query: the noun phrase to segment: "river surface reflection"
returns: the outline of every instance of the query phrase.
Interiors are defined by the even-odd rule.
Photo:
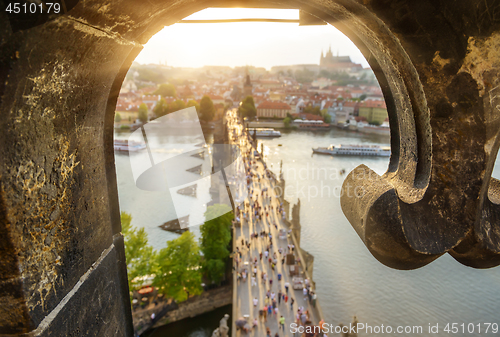
[[[283,132],[280,138],[258,140],[264,144],[265,155],[268,165],[274,172],[279,173],[281,160],[287,187],[285,191],[287,200],[294,204],[300,197],[301,205],[301,246],[315,256],[314,275],[319,300],[328,323],[334,324],[351,322],[354,315],[362,322],[373,326],[388,325],[395,326],[418,325],[423,327],[423,336],[436,336],[427,331],[429,324],[440,324],[440,335],[445,334],[442,330],[447,323],[500,323],[500,268],[478,270],[464,266],[446,254],[425,267],[410,271],[393,270],[379,263],[368,251],[341,211],[339,197],[344,176],[339,173],[343,168],[348,172],[363,163],[379,174],[383,174],[388,166],[388,158],[374,157],[339,157],[312,155],[312,147],[356,143],[389,144],[389,137],[363,135],[335,129],[325,133],[318,133],[297,131]],[[164,247],[166,241],[178,236],[161,230],[158,226],[175,216],[168,193],[141,191],[134,187],[127,156],[115,155],[121,210],[132,213],[133,224],[145,227],[151,242],[156,249]],[[483,331],[479,333],[466,334],[467,336],[494,335]],[[500,177],[499,165],[495,165],[493,176]],[[412,334],[397,334],[401,336],[412,336]],[[195,233],[199,232],[198,228],[192,227]],[[359,336],[372,335],[361,332]]]

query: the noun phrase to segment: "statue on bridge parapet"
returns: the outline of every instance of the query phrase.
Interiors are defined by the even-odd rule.
[[[229,316],[228,314],[225,314],[223,318],[220,321],[220,327],[213,331],[212,337],[227,337],[229,329],[227,323]]]

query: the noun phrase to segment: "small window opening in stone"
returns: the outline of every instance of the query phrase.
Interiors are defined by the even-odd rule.
[[[388,289],[396,284],[378,284],[387,275],[371,259],[342,212],[339,201],[343,193],[363,193],[355,188],[341,188],[346,175],[363,162],[381,176],[387,169],[391,152],[387,107],[376,77],[358,48],[337,29],[318,20],[312,25],[298,25],[304,18],[298,10],[210,8],[189,16],[179,23],[166,27],[151,38],[130,68],[124,80],[116,106],[114,130],[115,161],[123,232],[125,239],[129,284],[135,331],[149,336],[184,335],[204,330],[203,336],[210,336],[225,314],[229,315],[227,325],[242,324],[244,329],[256,329],[265,336],[265,325],[252,326],[254,319],[263,320],[263,307],[275,301],[287,324],[294,322],[297,307],[305,307],[311,320],[318,324],[320,316],[333,323],[349,323],[352,316],[360,314],[370,322],[381,323],[380,310],[395,324],[405,323],[386,293],[365,291],[372,286]],[[210,306],[210,312],[189,320],[185,318],[198,311],[197,306]],[[376,273],[370,285],[363,285],[364,273]],[[383,310],[375,305],[379,301],[390,303]],[[310,291],[305,295],[295,290],[303,286]],[[241,306],[235,307],[232,290]],[[242,22],[219,22],[236,19]]]

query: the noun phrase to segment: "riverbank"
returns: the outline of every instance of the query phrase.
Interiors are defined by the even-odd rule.
[[[285,125],[282,120],[277,120],[275,121],[252,121],[247,123],[249,128],[285,128]]]
[[[310,131],[327,132],[333,130],[340,130],[345,131],[351,133],[355,135],[357,134],[361,136],[370,135],[375,135],[383,137],[387,137],[387,143],[390,139],[390,131],[388,128],[378,127],[373,126],[349,128],[344,126],[331,124],[330,128],[323,128],[312,130],[309,128],[302,128],[298,125],[291,123],[289,127],[287,128],[282,120],[266,120],[262,121],[251,121],[245,123],[245,127],[252,128],[268,128],[289,130],[300,131]]]

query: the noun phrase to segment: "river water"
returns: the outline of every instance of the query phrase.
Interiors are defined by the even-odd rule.
[[[462,265],[446,254],[423,268],[410,271],[393,270],[381,264],[371,255],[341,211],[339,196],[344,175],[339,174],[341,169],[348,171],[363,163],[379,174],[383,174],[388,166],[388,158],[338,157],[312,155],[311,147],[326,146],[331,144],[354,143],[389,144],[389,137],[362,134],[334,129],[330,132],[316,133],[304,131],[283,132],[280,138],[258,140],[264,144],[265,157],[269,167],[278,174],[281,159],[287,186],[285,198],[293,204],[300,198],[301,204],[301,246],[315,257],[313,277],[316,283],[318,297],[327,322],[335,325],[340,323],[349,324],[355,314],[359,322],[374,326],[423,326],[423,336],[445,335],[443,329],[447,323],[476,323],[475,333],[455,334],[461,336],[485,336],[484,329],[478,334],[477,323],[500,323],[500,268],[477,270]],[[168,192],[146,192],[136,188],[132,177],[128,155],[115,155],[121,211],[132,213],[134,225],[145,227],[151,244],[157,249],[164,247],[166,241],[178,235],[161,230],[158,226],[177,216],[171,205],[172,199]],[[428,325],[439,325],[439,334],[428,333]],[[500,165],[496,165],[493,176],[500,177]],[[199,235],[198,227],[190,227],[192,231]],[[160,142],[168,139],[163,135],[158,135]],[[397,336],[413,336],[413,333],[402,333]],[[360,332],[359,336],[376,335]]]

